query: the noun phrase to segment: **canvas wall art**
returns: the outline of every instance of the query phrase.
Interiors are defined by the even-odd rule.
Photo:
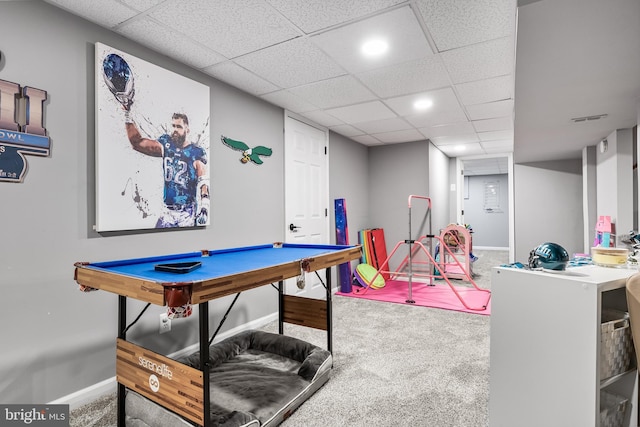
[[[95,47],[96,119],[96,230],[100,232],[144,229],[206,226],[210,223],[209,140],[210,116],[209,87],[200,83],[103,44],[97,42]]]

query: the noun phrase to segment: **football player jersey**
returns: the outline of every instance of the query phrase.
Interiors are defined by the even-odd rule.
[[[171,138],[168,134],[164,134],[158,140],[164,146],[163,155],[164,187],[164,201],[167,206],[195,205],[197,201],[197,188],[198,178],[194,164],[197,159],[207,165],[207,159],[206,152],[202,147],[191,144],[184,148],[180,148],[176,146]]]

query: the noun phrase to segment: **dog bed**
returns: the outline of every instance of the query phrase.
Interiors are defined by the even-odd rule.
[[[321,348],[296,338],[259,331],[251,330],[236,335],[211,346],[209,354],[210,367],[210,414],[212,426],[227,427],[240,427],[277,426],[328,380],[332,365],[331,353]],[[132,427],[158,427],[193,426],[191,422],[128,389],[126,397],[126,425]],[[177,361],[200,370],[199,351]]]

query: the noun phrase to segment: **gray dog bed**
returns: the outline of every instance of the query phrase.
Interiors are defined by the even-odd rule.
[[[213,426],[229,427],[248,426],[277,426],[329,379],[332,363],[332,356],[328,351],[301,340],[291,337],[252,330],[243,332],[211,346],[209,355],[211,364],[210,377],[210,414]],[[192,423],[128,389],[126,397],[126,425],[133,427],[158,427],[191,426]],[[200,370],[199,351],[177,361]]]

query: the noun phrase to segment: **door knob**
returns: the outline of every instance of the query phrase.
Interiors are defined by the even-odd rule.
[[[293,232],[294,232],[298,229],[302,227],[296,226],[292,223],[289,225],[289,230]]]

